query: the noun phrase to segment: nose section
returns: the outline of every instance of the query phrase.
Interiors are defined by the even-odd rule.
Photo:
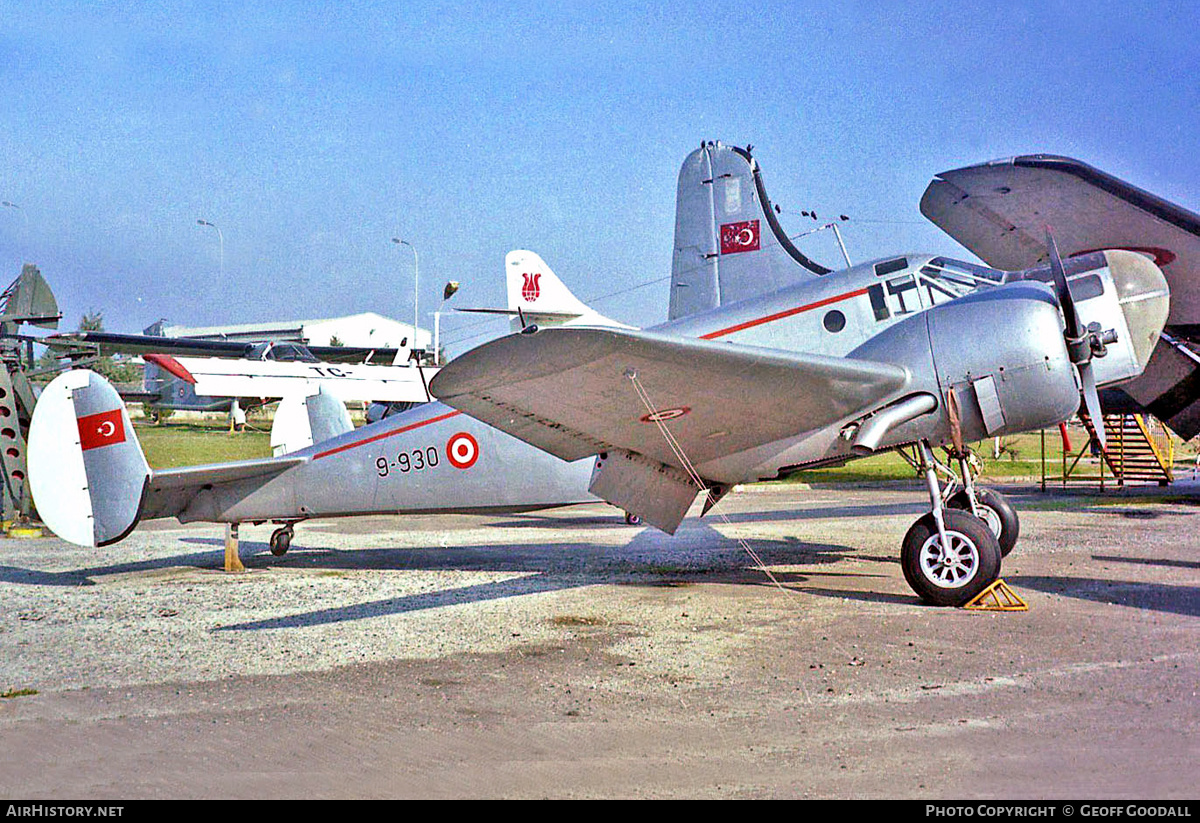
[[[1139,253],[1122,250],[1109,250],[1105,252],[1112,279],[1117,291],[1118,303],[1128,326],[1131,346],[1140,371],[1144,368],[1157,342],[1166,322],[1169,310],[1169,288],[1163,273],[1153,261]]]

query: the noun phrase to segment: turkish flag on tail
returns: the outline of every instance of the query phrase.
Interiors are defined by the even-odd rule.
[[[120,408],[82,417],[77,419],[82,451],[122,443],[126,439],[121,410]]]

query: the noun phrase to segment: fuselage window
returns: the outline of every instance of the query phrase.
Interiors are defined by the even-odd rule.
[[[921,309],[914,276],[910,274],[887,282],[887,294],[893,298],[894,314],[907,314]]]
[[[826,330],[832,333],[837,333],[844,329],[846,322],[845,315],[839,310],[835,309],[830,311],[824,316],[823,323]]]
[[[884,290],[882,285],[876,284],[868,287],[868,294],[876,322],[887,320],[890,316],[890,312],[888,308],[884,294]]]

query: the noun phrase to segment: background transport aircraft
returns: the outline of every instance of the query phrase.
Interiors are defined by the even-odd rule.
[[[938,174],[925,190],[920,206],[922,213],[990,266],[1006,269],[1028,268],[1044,259],[1044,226],[1054,226],[1056,241],[1065,256],[1081,255],[1097,249],[1124,248],[1150,255],[1162,270],[1171,289],[1171,305],[1166,327],[1142,376],[1102,395],[1103,407],[1117,411],[1145,411],[1158,418],[1185,440],[1200,434],[1200,304],[1200,216],[1073,158],[1046,154],[1031,154],[969,166]]]
[[[773,220],[756,165],[746,152],[708,144],[685,161],[680,182],[670,322],[647,333],[600,323],[540,329],[518,313],[523,332],[485,345],[445,367],[430,390],[497,428],[490,428],[440,403],[430,403],[278,458],[155,472],[146,465],[118,396],[101,378],[86,372],[67,373],[46,389],[30,432],[30,480],[44,520],[61,537],[85,544],[115,543],[144,518],[174,516],[185,522],[276,522],[272,551],[286,551],[294,523],[312,517],[384,512],[522,510],[602,498],[671,532],[703,487],[710,507],[736,482],[783,475],[799,467],[835,464],[883,449],[911,445],[929,486],[932,511],[910,528],[902,553],[906,577],[922,598],[935,603],[963,604],[998,577],[1001,556],[1017,539],[1018,517],[999,494],[974,488],[963,443],[1060,422],[1078,409],[1080,386],[1103,385],[1139,374],[1166,316],[1169,295],[1160,271],[1142,254],[1110,250],[1014,275],[925,255],[908,255],[823,274],[807,266]],[[963,474],[957,484],[939,485],[931,445],[951,444]],[[536,254],[515,252],[505,265],[536,285],[553,285]],[[314,431],[329,417],[330,405],[319,392],[305,411]],[[578,310],[537,304],[550,321]],[[708,201],[684,191],[694,177]]]

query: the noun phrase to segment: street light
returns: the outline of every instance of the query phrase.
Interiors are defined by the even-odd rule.
[[[397,237],[393,237],[391,242],[401,245],[406,245],[412,250],[414,257],[414,312],[413,337],[410,349],[410,360],[417,352],[421,351],[417,347],[417,334],[419,313],[418,312],[419,278],[419,260],[417,251],[414,245],[408,241]]]
[[[220,273],[223,279],[224,268],[223,263],[224,254],[223,249],[223,236],[218,226],[204,219],[198,219],[197,222],[198,225],[210,227],[215,229],[218,235],[219,240],[220,268]]]
[[[442,308],[445,304],[458,290],[460,285],[458,281],[449,281],[444,288],[443,299],[438,309],[434,314],[435,323],[434,338],[434,350],[435,364],[441,366],[440,336],[440,317]]]

